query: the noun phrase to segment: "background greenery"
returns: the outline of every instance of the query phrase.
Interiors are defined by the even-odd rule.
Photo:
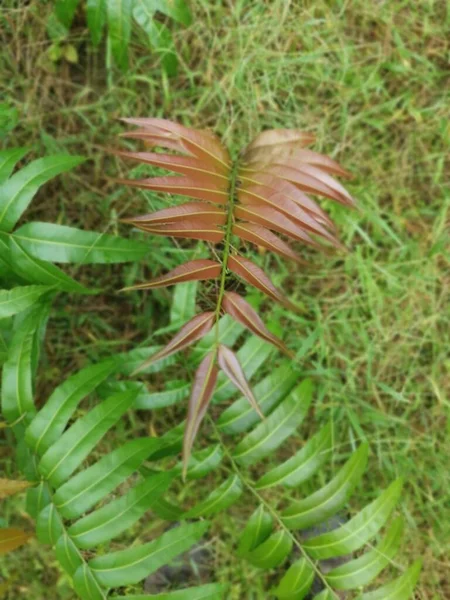
[[[335,259],[307,252],[310,267],[301,270],[273,259],[265,259],[277,282],[303,307],[302,315],[287,319],[278,308],[265,316],[282,325],[286,342],[296,353],[303,372],[317,381],[314,428],[327,419],[332,408],[343,445],[366,437],[372,446],[371,468],[358,495],[360,506],[399,474],[409,481],[401,508],[407,523],[407,542],[402,546],[405,563],[420,555],[425,562],[418,599],[449,598],[447,543],[449,538],[448,484],[449,334],[448,189],[444,189],[445,158],[449,140],[448,35],[450,15],[444,1],[350,2],[291,2],[284,0],[261,2],[192,2],[193,22],[188,28],[172,28],[179,59],[178,76],[170,78],[161,67],[162,56],[149,51],[143,30],[132,31],[128,71],[115,70],[103,44],[96,51],[90,44],[82,8],[76,15],[67,43],[77,49],[52,61],[47,53],[52,43],[46,30],[52,3],[4,1],[0,19],[0,91],[4,146],[31,145],[33,158],[60,151],[89,156],[91,160],[41,189],[25,218],[75,225],[91,230],[130,233],[117,224],[118,217],[163,204],[156,196],[116,186],[107,177],[127,173],[125,165],[106,155],[102,147],[117,145],[120,116],[162,116],[196,126],[214,128],[235,151],[264,127],[300,127],[317,134],[316,150],[332,154],[357,175],[350,187],[361,209],[351,214],[335,206],[329,207],[351,252]],[[181,262],[182,245],[151,238],[153,255],[146,265],[87,267],[77,269],[77,279],[89,286],[105,288],[101,296],[59,297],[50,325],[38,394],[42,402],[58,381],[86,362],[149,340],[170,321],[171,291],[119,296],[118,288]],[[51,553],[35,542],[2,560],[0,574],[14,582],[7,598],[49,599],[69,599],[73,596]],[[232,581],[232,598],[264,598],[259,572],[232,555],[227,546],[249,516],[235,509],[215,520],[209,568],[218,580]],[[125,428],[160,433],[177,423],[185,408],[173,407],[156,414],[142,411]],[[0,465],[7,476],[15,476],[12,450],[0,443]],[[19,510],[14,523],[27,520],[21,498],[5,504],[4,521]],[[196,482],[184,492],[202,498],[208,491]],[[146,539],[152,524],[135,532]]]

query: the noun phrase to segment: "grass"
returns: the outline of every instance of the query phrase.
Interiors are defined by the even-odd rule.
[[[80,61],[74,65],[61,61],[51,73],[43,65],[49,43],[45,27],[51,5],[6,1],[0,21],[0,96],[18,110],[19,124],[3,142],[10,145],[31,144],[33,156],[63,151],[88,155],[91,160],[73,174],[44,187],[26,218],[78,224],[86,228],[116,231],[118,216],[137,212],[146,202],[156,206],[156,197],[110,185],[106,177],[125,167],[105,155],[101,146],[112,146],[121,127],[117,117],[157,115],[216,130],[233,149],[238,149],[264,127],[299,127],[317,134],[316,149],[333,155],[357,175],[350,187],[361,209],[351,214],[334,206],[329,207],[350,253],[333,259],[308,252],[310,267],[302,271],[262,256],[278,281],[302,307],[302,314],[291,319],[274,307],[270,318],[285,325],[285,341],[296,353],[303,372],[316,380],[314,427],[333,413],[343,445],[367,438],[372,450],[370,469],[357,496],[361,506],[399,474],[408,481],[401,508],[408,526],[401,558],[402,565],[420,555],[425,563],[417,598],[429,600],[450,597],[447,545],[449,537],[448,485],[449,378],[449,265],[448,242],[449,195],[444,186],[446,150],[449,141],[448,42],[449,11],[443,1],[338,2],[195,2],[193,26],[175,34],[181,62],[177,78],[168,79],[138,31],[133,35],[130,70],[124,74],[105,67],[103,46],[97,53],[89,44],[82,15],[78,16],[69,41],[77,47]],[[89,284],[100,282],[106,291],[98,298],[60,298],[50,326],[40,390],[42,397],[67,373],[90,359],[136,344],[167,322],[170,294],[120,296],[115,293],[125,283],[148,273],[149,267],[82,268],[78,276]],[[14,583],[7,598],[47,599],[51,588],[54,600],[74,598],[50,551],[33,543],[3,560],[0,572]],[[214,522],[214,577],[233,583],[230,598],[254,600],[265,597],[260,574],[232,556],[227,545],[249,516],[234,509]],[[179,262],[179,253],[169,241],[153,241],[152,265],[162,269]],[[135,427],[170,427],[182,413],[178,408],[155,418],[145,414]],[[7,521],[26,520],[21,499],[13,502],[1,517]],[[14,474],[11,449],[1,445],[0,458],[6,474]],[[188,491],[201,497],[206,491],[198,486]]]

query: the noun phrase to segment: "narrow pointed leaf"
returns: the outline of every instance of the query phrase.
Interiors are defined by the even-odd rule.
[[[273,519],[271,515],[265,511],[264,506],[261,504],[251,516],[248,521],[240,538],[239,545],[237,549],[237,555],[242,558],[246,558],[248,554],[265,541],[271,534],[273,527]]]
[[[0,184],[4,182],[11,174],[13,172],[15,165],[31,150],[28,148],[13,148],[13,149],[0,150]]]
[[[313,151],[309,149],[304,148],[295,150],[289,157],[283,158],[274,157],[273,164],[295,168],[302,163],[308,164],[316,167],[326,172],[348,178],[351,177],[351,173],[339,165],[336,161],[325,155]],[[257,169],[266,165],[261,161],[251,161],[251,167]]]
[[[298,311],[298,308],[287,299],[283,295],[273,284],[262,269],[246,258],[239,256],[230,256],[228,260],[228,266],[230,270],[243,279],[249,284],[259,289],[268,296],[284,305],[288,308],[292,310]]]
[[[241,480],[236,474],[222,483],[219,487],[209,494],[207,498],[199,503],[190,510],[184,513],[183,517],[187,519],[190,518],[207,517],[223,511],[236,502],[237,499],[241,496],[243,489]]]
[[[386,522],[398,501],[401,493],[403,482],[399,479],[393,483],[373,502],[367,506],[349,521],[342,526],[332,531],[310,539],[304,542],[304,547],[313,558],[325,559],[348,554],[359,549],[377,534]]]
[[[38,516],[36,522],[36,531],[37,537],[40,543],[54,546],[64,531],[64,525],[60,516],[53,502],[51,502],[45,506]]]
[[[76,156],[62,155],[50,156],[33,161],[16,173],[1,186],[0,191],[0,230],[8,232],[12,230],[28,206],[38,189],[50,179],[62,173],[67,171],[84,162],[84,158]]]
[[[98,581],[103,587],[119,587],[136,583],[169,562],[174,558],[188,549],[199,540],[208,528],[208,522],[199,522],[192,524],[185,524],[170,530],[159,537],[155,541],[125,550],[97,557],[89,562],[89,566]]]
[[[213,205],[201,202],[191,202],[180,205],[160,210],[149,214],[122,220],[125,222],[138,226],[145,225],[152,226],[157,224],[182,222],[186,220],[190,221],[194,218],[198,220],[200,219],[206,223],[217,225],[226,223],[226,215],[225,211]]]
[[[296,129],[273,129],[264,131],[257,135],[247,147],[244,155],[244,159],[248,159],[252,151],[261,148],[266,148],[270,149],[272,147],[287,144],[295,144],[301,147],[315,141],[315,135]]]
[[[246,560],[256,567],[264,569],[271,569],[281,565],[290,553],[292,548],[293,542],[291,537],[286,531],[282,530],[273,534],[254,550],[250,552],[246,555]]]
[[[280,600],[303,600],[308,593],[314,580],[315,572],[311,564],[306,559],[302,558],[291,565],[279,583],[276,589],[273,590],[273,594]]]
[[[0,500],[4,499],[10,496],[20,493],[25,490],[32,485],[30,482],[26,481],[13,480],[0,478]]]
[[[290,357],[293,358],[293,355],[279,338],[270,332],[265,325],[260,317],[247,301],[237,294],[233,292],[226,292],[224,296],[222,305],[224,310],[253,333],[268,342],[274,345]]]
[[[106,592],[100,587],[99,583],[89,567],[86,563],[83,563],[76,571],[73,577],[73,583],[75,591],[79,597],[88,600],[107,600]]]
[[[167,345],[143,363],[135,372],[136,373],[146,368],[152,363],[167,357],[188,347],[206,335],[212,328],[215,318],[215,312],[206,312],[194,317],[184,325],[181,329]]]
[[[183,323],[196,315],[196,296],[199,283],[195,281],[178,285],[173,292],[172,301],[170,311],[170,325],[174,324]]]
[[[55,442],[59,439],[81,400],[89,394],[111,374],[117,369],[116,361],[112,359],[85,368],[71,376],[54,390],[52,394],[30,424],[26,433],[26,441],[36,454],[41,455]]]
[[[128,477],[134,473],[151,454],[164,445],[160,438],[143,438],[129,441],[103,457],[91,466],[77,474],[59,488],[54,495],[53,500],[58,511],[64,518],[71,519],[77,518],[109,494]]]
[[[255,386],[255,393],[258,398],[261,409],[267,416],[292,389],[298,381],[298,374],[293,371],[291,365],[287,363],[278,368],[270,375],[265,378]],[[221,430],[228,434],[234,434],[247,431],[254,425],[259,422],[259,418],[244,396],[235,402],[221,414],[218,421],[218,425]]]
[[[362,476],[367,463],[368,451],[368,444],[362,444],[332,480],[321,489],[302,500],[293,502],[282,514],[282,520],[289,529],[304,529],[323,522],[343,507]]]
[[[93,45],[98,46],[101,41],[106,20],[106,0],[87,0],[87,21]]]
[[[174,475],[169,473],[162,473],[157,475],[150,476],[127,492],[123,497],[114,500],[79,520],[70,527],[68,531],[71,539],[79,548],[88,549],[99,545],[116,537],[133,526],[156,502],[167,489],[173,479]]]
[[[133,4],[132,0],[107,0],[107,9],[108,37],[113,56],[117,64],[122,70],[126,70],[128,63],[128,49],[131,31],[131,24],[132,8]]]
[[[218,370],[215,364],[215,353],[209,353],[202,361],[197,370],[194,381],[188,407],[188,413],[183,443],[183,475],[186,475],[187,469],[192,447],[201,422],[203,419],[212,396],[216,383]]]
[[[224,237],[224,231],[217,226],[206,222],[201,219],[193,219],[178,223],[165,223],[152,226],[136,224],[137,228],[153,235],[161,235],[166,237],[170,237],[190,239],[197,239],[217,243],[221,242]]]
[[[237,356],[226,346],[220,344],[218,352],[218,361],[219,365],[222,370],[230,380],[247,399],[252,407],[263,420],[264,416],[258,404],[248,383]]]
[[[192,480],[199,479],[205,476],[209,473],[217,468],[221,462],[223,457],[223,451],[221,445],[216,445],[214,446],[208,447],[192,455],[189,460],[186,476],[186,480]],[[181,471],[182,468],[180,464],[180,468],[176,467],[176,472]]]
[[[5,554],[14,550],[25,544],[33,535],[16,528],[6,528],[4,529],[0,529],[0,555]]]
[[[132,406],[137,395],[137,391],[133,390],[117,394],[98,405],[83,417],[74,423],[44,454],[39,465],[39,470],[42,476],[51,482],[53,486],[57,487],[70,477],[73,471],[77,468],[105,434],[122,416]]]
[[[233,225],[233,234],[244,240],[269,250],[303,265],[307,264],[290,246],[270,230],[262,226],[248,222],[241,222]]]
[[[221,269],[221,265],[217,262],[207,259],[199,259],[190,261],[179,266],[162,276],[156,278],[146,283],[136,285],[129,288],[125,288],[125,291],[140,289],[151,289],[169,286],[189,281],[215,279],[220,276]]]
[[[402,575],[394,581],[375,590],[361,595],[361,600],[410,600],[419,578],[422,567],[422,561],[418,560]]]
[[[287,461],[265,473],[255,484],[255,489],[264,489],[278,485],[284,485],[288,487],[295,487],[307,480],[330,458],[333,444],[332,428],[330,423],[307,442],[304,447]]]
[[[58,540],[54,548],[55,553],[58,560],[63,569],[72,577],[74,575],[78,568],[82,566],[83,562],[82,556],[70,537],[64,532]]]
[[[384,539],[372,550],[355,559],[337,567],[325,575],[327,581],[333,589],[341,590],[358,589],[368,584],[377,577],[380,572],[392,562],[399,549],[403,530],[403,521],[400,517],[390,526]]]
[[[283,401],[267,419],[261,423],[239,442],[233,453],[233,458],[241,464],[250,465],[267,456],[276,450],[297,428],[302,422],[307,414],[312,398],[313,383],[309,380],[305,380],[293,390],[287,399]]]
[[[49,286],[31,285],[29,286],[22,286],[16,287],[11,290],[0,290],[0,319],[8,317],[18,313],[32,306],[39,298],[41,296],[51,288]]]
[[[206,584],[206,585],[195,587],[191,587],[171,592],[166,592],[155,595],[136,595],[118,596],[116,600],[147,600],[151,599],[158,600],[220,600],[225,597],[224,594],[227,588],[225,584]]]

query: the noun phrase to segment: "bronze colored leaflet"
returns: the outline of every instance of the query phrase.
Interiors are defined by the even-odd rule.
[[[125,290],[150,289],[168,286],[189,281],[213,279],[219,277],[221,269],[220,264],[214,261],[206,259],[198,259],[183,264],[165,274],[146,283],[141,284],[123,289]]]

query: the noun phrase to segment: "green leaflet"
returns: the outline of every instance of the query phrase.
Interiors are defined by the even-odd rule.
[[[18,313],[32,306],[43,294],[51,289],[49,286],[31,285],[29,286],[22,286],[16,287],[11,290],[0,290],[0,318],[5,318]]]
[[[177,404],[189,397],[191,388],[191,384],[184,381],[173,381],[165,390],[157,392],[150,392],[146,390],[139,395],[136,401],[136,409],[153,410]]]
[[[133,405],[137,392],[133,391],[116,394],[95,407],[88,413],[77,421],[46,451],[41,460],[39,466],[40,473],[44,478],[49,480],[54,487],[60,486],[82,462],[104,435],[122,416]]]
[[[54,549],[57,558],[64,570],[72,577],[78,568],[82,565],[83,561],[80,553],[71,539],[66,533],[63,533],[58,540]]]
[[[274,347],[260,338],[251,335],[246,341],[242,347],[238,350],[237,355],[247,379],[250,380],[253,376],[275,351]],[[214,395],[214,402],[220,402],[228,399],[236,394],[236,388],[224,374],[220,371]]]
[[[31,415],[35,410],[34,406],[32,377],[33,340],[40,322],[39,314],[46,307],[38,307],[30,310],[15,331],[10,344],[8,359],[3,368],[2,381],[2,412],[6,420],[11,423],[27,414]]]
[[[390,526],[386,535],[376,548],[364,554],[358,558],[350,561],[332,570],[325,575],[326,580],[333,589],[342,590],[356,589],[364,586],[371,582],[392,560],[398,551],[402,537],[403,529],[403,520],[399,517]]]
[[[334,530],[316,537],[309,539],[302,544],[305,549],[314,559],[325,559],[348,554],[360,548],[372,538],[386,522],[398,501],[404,481],[398,479],[391,484],[380,496],[344,525]]]
[[[0,230],[8,232],[12,230],[29,204],[39,187],[54,177],[73,168],[85,161],[83,157],[59,154],[38,159],[32,162],[16,173],[1,186],[0,191]]]
[[[101,41],[106,20],[106,0],[87,0],[87,20],[92,42],[97,47]]]
[[[313,582],[315,575],[314,569],[306,559],[302,558],[291,565],[288,570],[279,583],[276,589],[272,590],[274,595],[281,600],[303,600],[309,591]]]
[[[14,232],[13,237],[28,253],[37,258],[48,262],[84,264],[103,264],[136,261],[141,259],[149,252],[149,246],[144,243],[115,236],[89,231],[85,231],[75,228],[51,223],[33,222],[24,225]]]
[[[98,462],[77,474],[59,488],[54,495],[54,502],[61,515],[68,519],[73,519],[85,512],[105,497],[136,470],[150,454],[164,444],[159,438],[143,438],[130,441],[101,458]]]
[[[363,594],[362,595],[360,600],[409,600],[413,592],[418,580],[422,566],[422,561],[418,560],[401,576],[392,582],[373,591]]]
[[[60,516],[52,501],[39,513],[36,523],[36,529],[37,537],[40,542],[45,544],[54,545],[62,534],[64,530],[64,526]]]
[[[50,503],[51,499],[51,493],[49,487],[47,483],[42,480],[36,487],[30,488],[27,492],[26,509],[32,518],[37,519],[37,517],[46,505]]]
[[[71,25],[77,8],[80,0],[56,0],[55,11],[56,15],[61,23],[68,29],[69,29]]]
[[[173,294],[170,312],[170,324],[183,324],[195,316],[196,312],[196,297],[198,286],[198,280],[186,283],[180,284],[175,287]]]
[[[84,562],[76,571],[73,578],[74,589],[78,596],[84,600],[106,600],[106,592],[103,591],[89,566]]]
[[[273,526],[273,517],[265,511],[264,506],[261,504],[255,512],[251,516],[247,523],[239,542],[239,545],[237,549],[237,555],[244,558],[253,550],[267,539],[271,534]]]
[[[242,493],[242,482],[236,474],[226,480],[205,499],[183,515],[184,518],[194,518],[202,516],[210,516],[224,510],[234,503]]]
[[[217,468],[221,462],[223,457],[223,451],[221,446],[218,443],[217,445],[205,448],[205,449],[191,455],[188,465],[187,480],[192,480],[201,478]],[[176,468],[177,473],[182,473],[182,466],[180,463]]]
[[[199,540],[208,528],[208,522],[199,522],[192,524],[184,524],[165,533],[155,540],[149,543],[122,551],[116,552],[95,558],[89,562],[89,566],[100,584],[105,587],[117,587],[138,582],[188,549]]]
[[[58,440],[76,409],[79,403],[110,375],[117,369],[117,363],[113,358],[95,365],[91,365],[73,375],[56,388],[30,424],[26,433],[26,441],[35,453],[42,455],[54,442]]]
[[[92,548],[113,538],[129,528],[147,512],[167,489],[172,481],[175,474],[169,473],[162,473],[147,478],[129,491],[122,497],[113,501],[79,520],[69,528],[69,534],[73,542],[80,548]]]
[[[293,542],[291,537],[285,530],[281,530],[273,534],[255,549],[250,552],[246,555],[246,559],[253,565],[259,568],[269,569],[274,568],[283,563],[291,551]]]
[[[292,366],[288,363],[283,363],[283,365],[277,369],[270,375],[254,386],[254,394],[264,414],[269,414],[291,390],[294,386],[298,379],[298,375],[292,370]],[[217,422],[218,427],[225,433],[235,434],[247,431],[261,419],[258,416],[248,402],[247,398],[240,398],[222,413]]]
[[[7,150],[0,150],[0,184],[2,184],[10,175],[14,169],[15,165],[31,150],[28,148],[15,148]]]
[[[10,261],[12,266],[17,274],[28,282],[37,283],[54,286],[58,289],[68,292],[73,292],[83,294],[89,294],[96,293],[96,291],[87,289],[67,275],[57,267],[49,263],[44,262],[30,255],[17,241],[11,234],[9,237]]]
[[[150,599],[159,600],[221,600],[226,590],[226,585],[222,584],[208,584],[201,586],[188,588],[181,590],[154,595],[131,595],[117,597],[117,600],[146,600]]]
[[[123,365],[119,365],[118,373],[129,376],[145,361],[163,347],[161,346],[148,346],[150,347],[137,348],[128,352],[118,354],[117,357],[119,361],[123,358],[124,362]],[[168,366],[175,365],[177,358],[172,355],[163,359],[162,359],[142,370],[139,375],[154,373],[159,372]]]
[[[229,315],[225,315],[219,319],[219,339],[220,343],[229,346],[233,346],[244,330],[242,326],[231,318]],[[200,357],[209,352],[215,344],[216,338],[215,327],[194,346],[194,353]]]
[[[108,33],[108,38],[113,56],[118,66],[124,71],[128,65],[128,48],[131,30],[131,16],[133,4],[132,0],[107,0],[107,11]]]
[[[304,499],[293,503],[282,514],[282,520],[289,529],[304,529],[323,522],[343,507],[363,474],[367,463],[368,451],[368,444],[362,444],[332,480],[322,488]]]
[[[302,449],[289,459],[277,467],[274,468],[261,477],[255,485],[256,489],[264,489],[278,485],[284,485],[288,487],[295,487],[307,480],[330,458],[333,444],[332,427],[330,423],[319,431],[314,437],[310,439]]]
[[[293,390],[287,399],[282,402],[266,420],[262,422],[246,436],[237,446],[233,454],[233,458],[242,464],[249,465],[254,463],[270,454],[276,449],[294,432],[304,419],[307,414],[312,398],[313,387],[311,380],[306,380]]]

